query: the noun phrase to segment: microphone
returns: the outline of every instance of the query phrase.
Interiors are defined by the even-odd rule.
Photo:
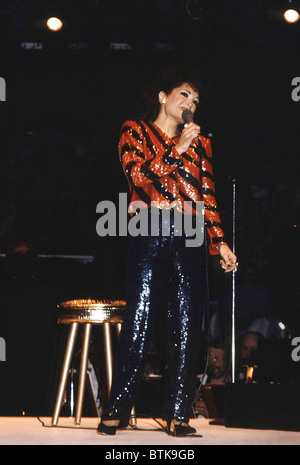
[[[193,111],[191,111],[187,109],[182,112],[182,118],[185,124],[190,124],[188,123],[193,122],[193,118],[194,116],[192,112]]]
[[[184,125],[185,128],[190,122],[194,122],[193,121],[194,114],[189,110],[187,109],[182,112],[182,118],[185,124]],[[200,144],[201,144],[199,137],[196,137],[194,140],[194,141],[197,146]]]

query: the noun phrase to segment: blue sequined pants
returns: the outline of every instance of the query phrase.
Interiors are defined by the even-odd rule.
[[[127,307],[115,358],[113,380],[109,404],[102,416],[102,420],[119,420],[127,422],[134,404],[139,386],[144,370],[148,346],[162,298],[168,293],[167,325],[168,329],[168,368],[166,380],[166,392],[164,404],[164,416],[166,420],[187,421],[194,395],[197,367],[200,357],[199,350],[205,294],[205,254],[204,247],[186,247],[185,235],[177,237],[171,227],[171,236],[145,237],[131,237],[129,241],[127,299]]]

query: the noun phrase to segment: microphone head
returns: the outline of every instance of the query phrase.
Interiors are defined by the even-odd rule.
[[[194,116],[192,112],[191,111],[186,109],[182,113],[182,118],[184,122],[185,123],[189,123],[193,121],[193,116]]]

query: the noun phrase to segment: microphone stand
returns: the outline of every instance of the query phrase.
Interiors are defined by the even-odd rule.
[[[236,372],[235,374],[236,366],[236,328],[235,321],[236,317],[235,313],[236,293],[235,283],[236,273],[236,269],[234,269],[232,273],[232,318],[231,322],[232,326],[231,325],[232,339],[231,351],[232,367],[232,383],[234,384],[236,380]],[[235,255],[236,251],[236,179],[232,179],[232,202],[233,210],[232,225],[233,241],[232,250]]]

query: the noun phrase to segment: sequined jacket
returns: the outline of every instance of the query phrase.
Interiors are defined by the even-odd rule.
[[[119,154],[122,165],[129,184],[131,201],[141,200],[148,205],[152,202],[166,202],[170,204],[176,200],[183,207],[185,201],[193,202],[203,200],[204,204],[205,220],[206,227],[210,241],[209,248],[210,254],[214,255],[218,254],[218,245],[226,243],[216,200],[212,166],[212,153],[210,140],[202,136],[199,137],[201,143],[193,143],[186,152],[180,155],[175,147],[180,137],[171,138],[152,122],[140,120],[138,121],[127,121],[122,125],[119,144]]]

